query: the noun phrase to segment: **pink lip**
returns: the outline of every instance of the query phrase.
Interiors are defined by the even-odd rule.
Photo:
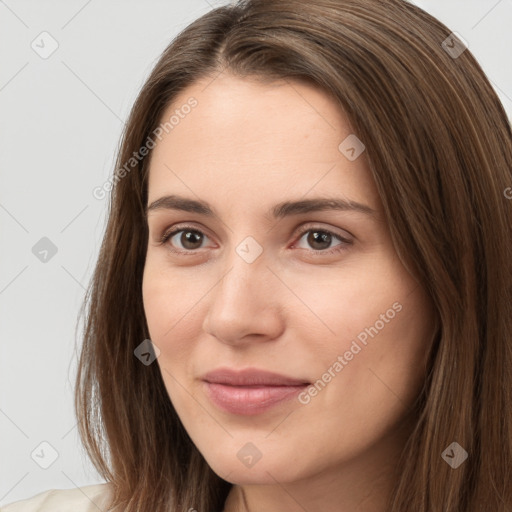
[[[233,386],[214,383],[210,383],[205,381],[206,391],[210,399],[220,408],[225,411],[233,414],[246,415],[255,415],[261,413],[283,401],[292,398],[297,394],[307,388],[307,384],[295,386]]]
[[[249,368],[237,371],[224,367],[226,368],[219,368],[204,375],[202,379],[207,382],[225,384],[233,386],[295,386],[311,383],[305,379],[298,379],[289,377],[268,371]]]
[[[208,373],[203,378],[207,395],[218,407],[227,412],[242,415],[252,415],[259,414],[285,400],[292,398],[308,386],[309,382],[302,379],[296,379],[270,372],[254,369],[247,369],[237,372],[225,367]]]

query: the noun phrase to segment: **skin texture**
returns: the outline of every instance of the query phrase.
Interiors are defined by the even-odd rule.
[[[352,162],[337,147],[352,131],[332,99],[319,89],[299,81],[284,81],[267,85],[225,74],[190,85],[164,113],[165,120],[193,95],[199,104],[159,141],[152,153],[148,187],[148,204],[169,193],[209,202],[219,217],[162,209],[148,213],[149,239],[143,282],[144,307],[152,340],[161,352],[157,360],[170,398],[188,434],[216,474],[235,484],[226,502],[225,511],[245,510],[242,494],[250,511],[382,511],[394,480],[396,460],[412,427],[405,416],[424,383],[426,358],[433,336],[434,316],[431,301],[397,257],[364,152]],[[205,393],[201,376],[221,366],[264,369],[316,383],[331,368],[331,380],[305,404],[294,398],[255,416],[234,415],[218,409]],[[377,211],[375,217],[352,211],[325,210],[276,220],[265,214],[276,202],[313,198],[343,198],[365,204]],[[264,251],[250,264],[236,252],[237,246],[250,235]],[[158,238],[172,227],[180,227],[184,223],[205,234],[188,242],[183,231],[161,245]],[[383,325],[349,361],[344,355],[360,333],[372,326]],[[236,455],[249,442],[262,454],[259,462],[248,468]],[[332,232],[351,242],[345,245],[335,237],[316,243],[312,232],[298,233],[301,226]],[[332,367],[340,355],[345,362],[339,371]],[[173,253],[170,248],[191,252],[184,255]],[[324,251],[342,247],[341,251],[329,254]]]

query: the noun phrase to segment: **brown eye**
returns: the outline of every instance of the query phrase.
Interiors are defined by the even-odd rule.
[[[307,237],[307,241],[313,249],[318,250],[323,250],[328,249],[330,245],[332,240],[332,236],[328,233],[320,231],[315,231],[311,230]]]
[[[316,228],[302,229],[300,240],[305,239],[307,247],[298,247],[307,250],[311,253],[319,255],[325,255],[341,251],[352,245],[352,241],[344,238],[337,234],[325,229]],[[205,238],[209,238],[204,233],[196,228],[182,226],[164,234],[159,242],[162,244],[167,244],[172,252],[186,254],[193,253],[200,249]],[[331,245],[337,240],[339,243]]]
[[[182,230],[182,233],[178,240],[183,244],[184,249],[191,250],[199,248],[202,242],[202,234],[197,231],[186,230]]]
[[[170,243],[171,246],[178,244],[177,248],[172,247],[172,250],[179,252],[193,251],[200,248],[205,236],[202,232],[194,228],[182,228],[180,229],[176,229],[163,235],[160,241],[163,244],[169,241],[172,242],[172,239],[175,238],[174,243]],[[181,247],[178,245],[181,244]]]
[[[313,252],[329,254],[335,252],[344,250],[348,246],[353,243],[349,240],[344,238],[328,230],[316,228],[310,228],[302,231],[300,240],[305,239],[307,247],[300,247],[306,249],[311,248]],[[331,246],[332,242],[337,240],[341,243]]]

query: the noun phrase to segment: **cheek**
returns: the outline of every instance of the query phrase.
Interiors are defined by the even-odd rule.
[[[191,378],[194,342],[191,338],[197,335],[187,328],[191,323],[194,312],[189,302],[183,298],[182,285],[160,270],[159,266],[147,264],[144,271],[142,290],[144,309],[149,331],[150,339],[159,348],[160,353],[156,361],[158,365],[170,400],[176,410],[180,412],[180,416],[196,416],[197,412],[189,394],[183,392],[183,387]]]
[[[418,286],[414,291],[400,301],[402,309],[375,339],[374,346],[368,366],[376,379],[404,404],[411,404],[419,393],[426,377],[427,358],[430,350],[435,332],[435,313],[429,299]]]
[[[329,450],[333,451],[335,458],[346,450],[359,450],[392,431],[405,415],[418,395],[425,378],[425,363],[433,332],[432,313],[427,299],[418,287],[413,293],[414,284],[404,282],[400,285],[380,290],[377,297],[366,296],[367,301],[356,294],[351,296],[353,300],[337,300],[345,307],[337,316],[333,315],[328,319],[335,328],[337,337],[323,338],[321,343],[316,342],[304,350],[304,354],[309,353],[314,385],[309,400],[302,411],[312,431],[337,432],[341,421],[343,425],[343,439],[339,438],[339,448],[325,447],[325,458],[333,457]]]
[[[166,368],[170,372],[174,372],[176,368],[185,368],[183,364],[193,344],[190,341],[190,336],[194,336],[194,332],[189,332],[194,312],[183,288],[183,283],[174,279],[164,271],[159,270],[163,267],[154,265],[150,261],[145,267],[142,286],[142,291],[144,310],[148,326],[150,338],[160,350],[160,355],[157,360],[162,369]],[[168,376],[163,372],[164,379],[167,383]]]
[[[144,270],[142,286],[143,305],[151,337],[154,342],[172,339],[174,334],[189,323],[189,318],[194,312],[193,304],[197,301],[200,294],[196,285],[192,280],[181,278],[179,272],[169,270],[164,257],[148,253],[148,256]]]
[[[341,354],[350,349],[352,340],[357,339],[364,348],[364,342],[372,339],[368,329],[375,333],[374,325],[380,333],[390,332],[390,324],[398,324],[405,315],[399,311],[416,285],[414,281],[406,276],[390,261],[380,254],[370,258],[355,260],[335,271],[316,274],[313,280],[310,275],[294,276],[292,289],[300,301],[291,295],[286,310],[289,320],[289,328],[303,335],[298,338],[315,346],[317,356],[327,355],[330,359],[334,353]]]
[[[151,340],[157,343],[157,340],[161,340],[165,333],[172,325],[169,315],[173,315],[175,308],[167,307],[167,301],[172,301],[173,289],[167,285],[165,280],[153,266],[146,264],[144,271],[142,287],[143,305]]]
[[[310,358],[313,377],[320,380],[332,391],[325,393],[336,402],[350,402],[352,407],[366,413],[368,407],[375,407],[399,400],[410,402],[415,398],[424,379],[426,360],[434,332],[434,312],[429,299],[415,281],[405,270],[398,259],[380,254],[378,258],[361,266],[356,265],[324,280],[317,280],[316,288],[305,278],[298,293],[315,313],[316,319],[311,314],[294,317],[298,332],[302,331],[303,353],[315,354]]]

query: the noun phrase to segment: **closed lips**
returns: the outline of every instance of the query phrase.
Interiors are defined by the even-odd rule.
[[[260,386],[301,386],[311,384],[305,379],[298,379],[263,370],[253,369],[248,369],[237,371],[227,368],[219,368],[219,369],[209,372],[203,376],[203,380],[210,383],[222,384],[232,386],[251,386],[255,387]]]

